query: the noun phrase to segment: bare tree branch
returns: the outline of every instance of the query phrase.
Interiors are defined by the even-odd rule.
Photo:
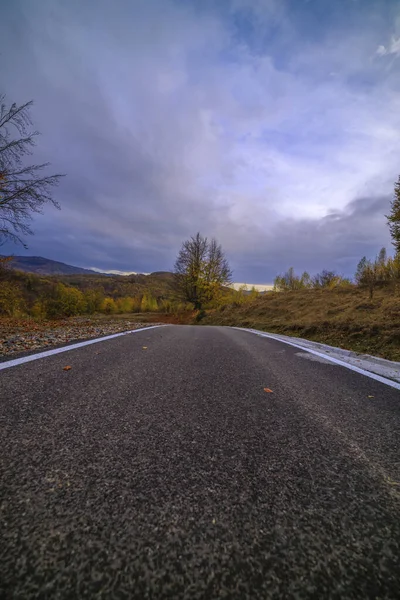
[[[34,165],[27,165],[25,161],[27,156],[32,154],[32,149],[35,145],[35,138],[39,133],[35,131],[29,131],[32,123],[29,111],[33,103],[30,101],[18,107],[15,103],[8,108],[4,101],[5,96],[0,96],[0,240],[0,246],[8,240],[25,245],[20,236],[33,234],[28,224],[32,219],[32,213],[41,213],[45,204],[49,203],[60,209],[59,203],[52,196],[52,189],[57,186],[62,175],[58,174],[47,176],[40,176],[39,172],[48,167],[49,163]]]

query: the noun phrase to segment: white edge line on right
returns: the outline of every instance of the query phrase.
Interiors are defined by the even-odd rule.
[[[271,334],[252,329],[236,327],[232,327],[232,329],[249,332],[259,336],[269,338],[282,343],[289,345],[327,360],[333,363],[368,377],[398,390],[400,390],[400,383],[394,381],[373,373],[352,365],[343,361],[317,351],[286,340],[283,340]]]

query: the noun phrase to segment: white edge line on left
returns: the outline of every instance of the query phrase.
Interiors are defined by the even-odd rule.
[[[155,328],[167,326],[165,325],[155,325],[138,329],[130,330],[114,334],[69,345],[22,357],[21,358],[13,359],[0,363],[0,370],[10,368],[22,364],[43,358],[65,352],[100,342],[112,339],[122,336]]]

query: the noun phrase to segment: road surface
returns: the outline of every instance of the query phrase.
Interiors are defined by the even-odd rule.
[[[228,328],[171,326],[138,332],[0,371],[1,481],[0,598],[193,599],[400,598],[400,391],[341,367],[321,361],[282,343]]]

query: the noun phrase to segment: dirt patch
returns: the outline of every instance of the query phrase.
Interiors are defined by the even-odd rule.
[[[138,322],[132,319],[124,318],[89,318],[79,317],[53,321],[36,321],[32,319],[23,319],[1,318],[0,323],[0,356],[11,355],[28,351],[45,349],[79,340],[100,337],[148,326],[151,323]],[[151,321],[152,326],[157,322]]]

